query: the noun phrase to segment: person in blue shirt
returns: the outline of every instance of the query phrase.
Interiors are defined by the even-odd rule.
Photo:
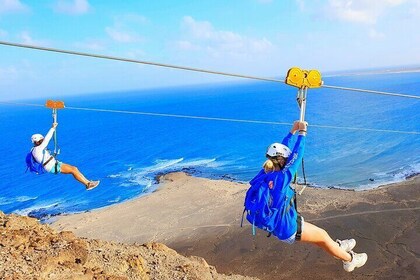
[[[352,250],[356,244],[355,239],[339,240],[334,241],[325,230],[305,221],[297,211],[295,201],[295,191],[291,186],[292,181],[302,160],[304,152],[308,124],[305,122],[295,121],[290,132],[281,143],[274,143],[269,146],[266,153],[266,161],[263,166],[263,168],[254,180],[262,175],[270,190],[271,207],[277,209],[281,209],[282,213],[278,215],[277,221],[274,230],[271,232],[282,241],[291,244],[297,240],[317,245],[333,256],[343,261],[343,267],[346,271],[350,272],[359,267],[363,266],[367,260],[367,254],[363,253],[359,254],[353,252]],[[293,135],[298,132],[297,140],[292,151],[290,144]]]

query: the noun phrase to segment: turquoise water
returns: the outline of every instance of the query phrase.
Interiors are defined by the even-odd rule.
[[[51,124],[51,112],[45,108],[11,105],[0,105],[0,130],[4,140],[0,145],[0,151],[3,156],[0,168],[0,210],[41,217],[88,210],[124,201],[152,191],[156,189],[155,178],[156,174],[182,170],[198,176],[247,182],[258,172],[264,159],[265,148],[272,142],[280,141],[291,127],[284,125],[230,122],[74,110],[63,110],[59,112],[58,142],[61,148],[60,160],[77,166],[88,178],[101,180],[101,186],[87,193],[70,175],[36,175],[25,173],[25,155],[31,147],[30,136],[34,133],[46,134]],[[356,189],[369,189],[385,183],[400,181],[420,171],[420,135],[309,127],[305,158],[305,168],[307,179],[311,184],[321,187],[334,187]],[[296,90],[289,86],[263,82],[259,83],[224,84],[132,92],[121,92],[62,98],[67,106],[241,119],[292,123],[300,115],[296,102]],[[354,93],[325,89],[309,90],[306,118],[309,124],[411,131],[420,131],[420,104],[418,100],[361,93]],[[420,73],[324,78],[325,84],[420,95]],[[45,104],[44,99],[27,101],[38,104]]]

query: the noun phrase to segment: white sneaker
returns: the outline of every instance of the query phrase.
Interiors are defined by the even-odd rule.
[[[341,240],[337,239],[336,242],[339,244],[340,248],[341,248],[347,252],[349,252],[355,247],[356,243],[355,239],[349,239]]]
[[[362,267],[366,262],[368,258],[367,254],[366,253],[362,253],[358,254],[353,252],[354,251],[351,251],[349,252],[352,257],[352,260],[348,262],[344,261],[343,262],[343,267],[345,271],[350,272],[351,272],[356,268]]]

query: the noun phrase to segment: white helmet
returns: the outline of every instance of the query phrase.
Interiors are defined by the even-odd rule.
[[[282,144],[278,143],[272,143],[267,149],[267,150],[266,154],[271,157],[281,156],[285,158],[287,158],[290,156],[291,152],[291,150],[286,146]]]
[[[33,135],[32,135],[31,139],[32,143],[35,143],[43,139],[44,139],[43,135],[39,134],[35,134]]]

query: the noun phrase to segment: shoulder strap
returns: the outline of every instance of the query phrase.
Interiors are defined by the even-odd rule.
[[[43,163],[44,162],[45,154],[45,148],[43,151],[43,155],[40,165],[41,163],[44,167],[52,158],[51,156],[50,159],[47,160],[47,162]],[[31,154],[34,161],[36,161],[36,160],[33,154],[34,146],[31,150]]]
[[[53,156],[51,156],[47,161],[42,164],[44,167],[55,157]]]

